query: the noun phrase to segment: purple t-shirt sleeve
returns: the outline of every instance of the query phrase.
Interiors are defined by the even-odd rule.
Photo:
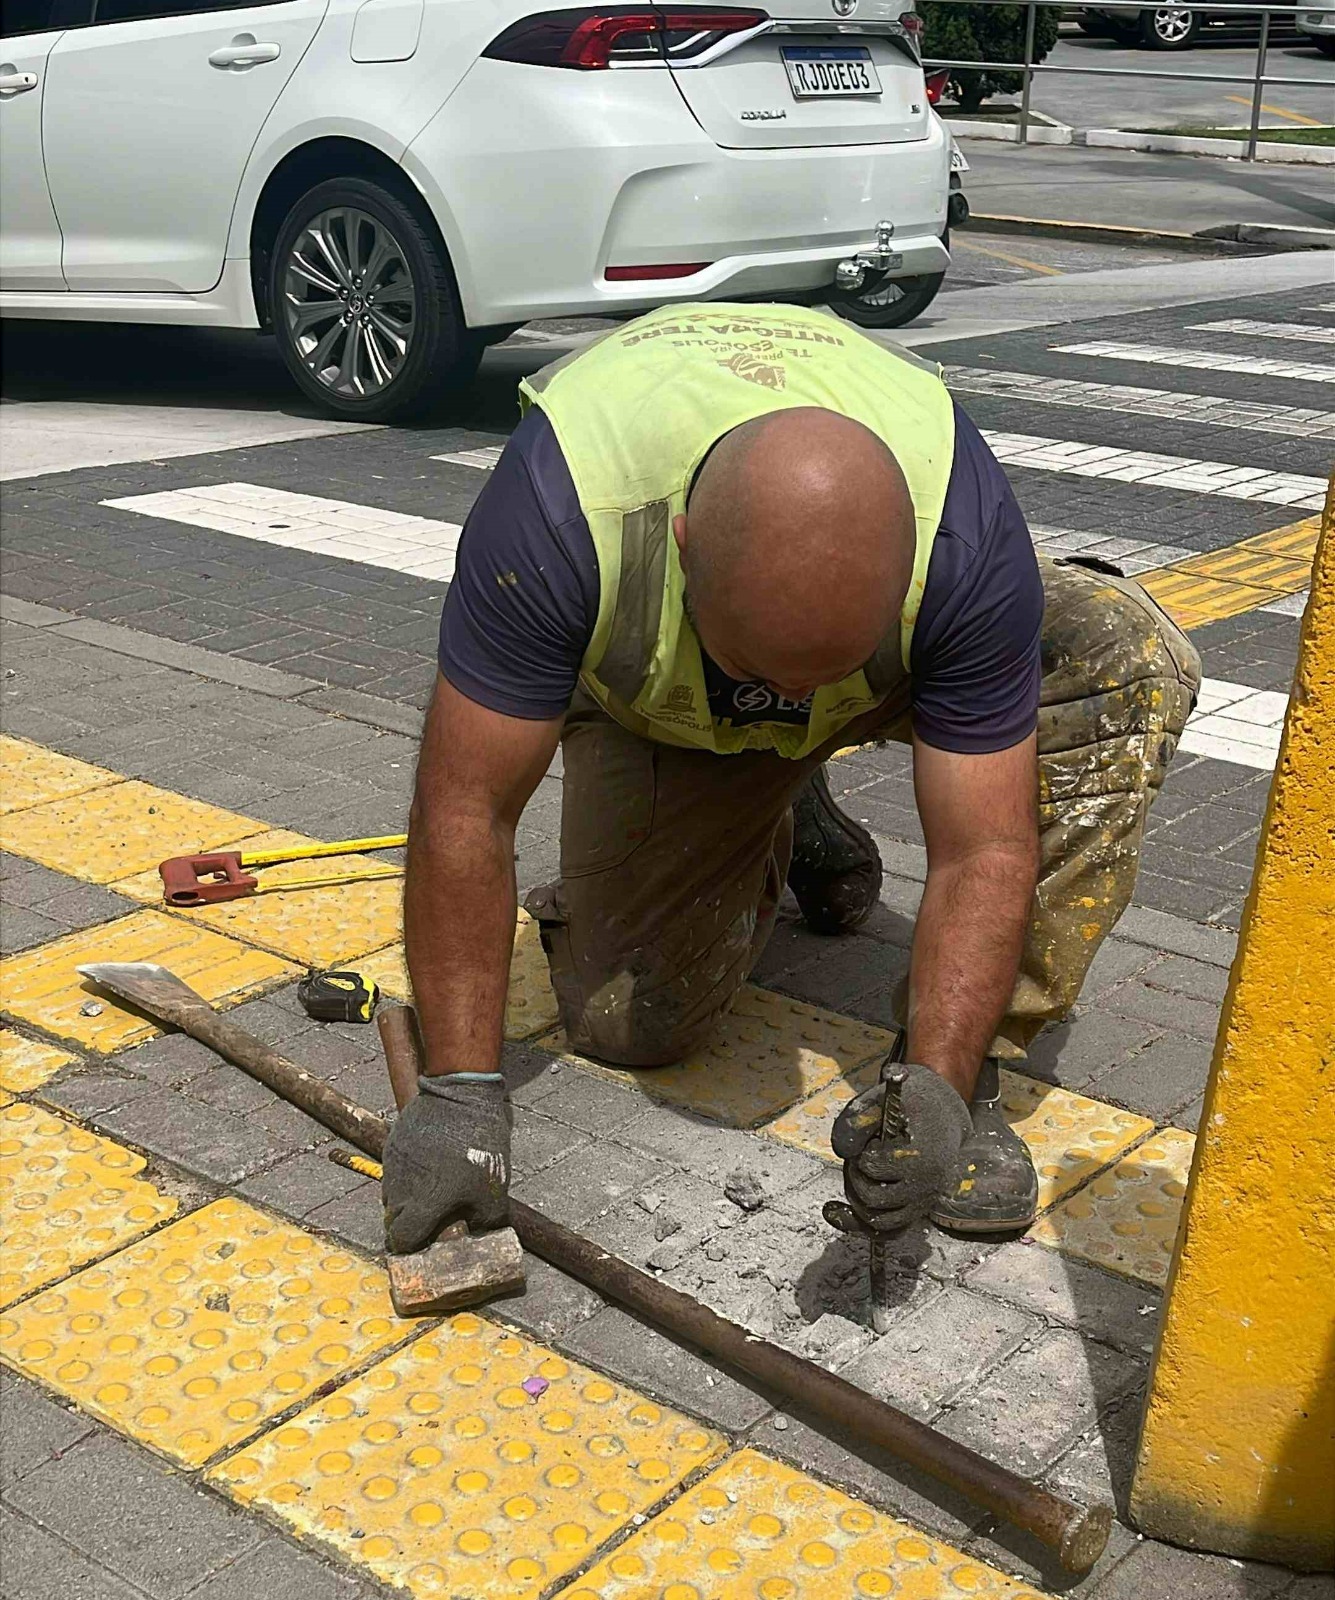
[[[956,405],[956,445],[951,477],[911,648],[913,719],[916,735],[931,747],[964,754],[983,754],[1011,748],[1036,728],[1041,678],[1040,648],[1044,603],[1041,581],[1029,531],[1005,474],[970,418]]]
[[[459,542],[455,573],[442,610],[438,659],[441,672],[466,698],[505,715],[534,720],[557,719],[567,710],[598,614],[599,572],[592,537],[582,514],[571,476],[549,421],[538,408],[530,409],[508,442],[491,477],[468,516]]]

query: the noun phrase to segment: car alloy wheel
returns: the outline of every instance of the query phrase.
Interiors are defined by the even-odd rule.
[[[1151,13],[1151,28],[1156,42],[1163,48],[1181,48],[1189,43],[1195,32],[1195,14],[1191,11],[1178,8],[1158,8]]]
[[[312,215],[295,238],[282,265],[283,283],[281,312],[294,349],[309,375],[329,394],[348,400],[364,399],[384,391],[402,371],[412,349],[417,309],[417,292],[409,262],[399,241],[382,220],[352,206],[337,206]]]

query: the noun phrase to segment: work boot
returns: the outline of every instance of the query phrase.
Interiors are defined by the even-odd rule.
[[[868,831],[850,819],[834,803],[822,765],[808,778],[793,801],[794,838],[792,858],[787,877],[808,926],[818,933],[834,935],[850,931],[863,923],[878,901],[883,869],[875,843]]]
[[[987,1234],[1020,1231],[1033,1222],[1037,1208],[1037,1177],[1028,1148],[1006,1122],[1000,1103],[998,1062],[994,1057],[984,1061],[969,1109],[974,1132],[962,1144],[953,1180],[940,1194],[929,1216],[942,1229],[964,1234]]]

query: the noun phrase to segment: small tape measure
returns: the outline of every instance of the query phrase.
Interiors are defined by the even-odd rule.
[[[353,971],[334,971],[312,972],[298,983],[298,998],[307,1014],[315,1020],[331,1022],[370,1022],[381,992],[376,984],[367,982],[361,975]]]

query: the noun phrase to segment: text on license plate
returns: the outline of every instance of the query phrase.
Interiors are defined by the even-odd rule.
[[[794,97],[798,99],[829,97],[851,97],[880,95],[881,87],[876,68],[866,46],[793,46],[781,48],[781,53]]]

